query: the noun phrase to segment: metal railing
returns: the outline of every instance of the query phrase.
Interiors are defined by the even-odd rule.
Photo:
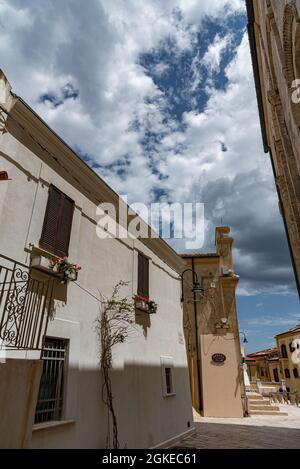
[[[300,404],[300,393],[299,391],[289,392],[286,391],[282,392],[270,393],[270,400],[275,403],[284,404],[296,405],[298,407]]]
[[[29,266],[18,262],[3,255],[0,255],[0,340],[5,348],[32,350],[40,350],[42,347],[42,339],[46,332],[51,307],[53,287],[53,280],[46,276],[43,278],[35,278]]]

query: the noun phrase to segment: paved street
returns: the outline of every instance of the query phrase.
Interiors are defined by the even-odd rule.
[[[258,416],[241,419],[231,419],[203,418],[198,416],[194,416],[196,430],[195,434],[184,439],[176,445],[176,448],[219,449],[228,448],[232,449],[245,448],[300,448],[300,408],[287,405],[280,405],[280,410],[289,414],[288,416]]]

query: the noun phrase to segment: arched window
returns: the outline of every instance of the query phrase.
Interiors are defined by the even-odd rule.
[[[288,358],[287,351],[285,344],[282,344],[281,347],[281,358]]]
[[[284,371],[285,375],[286,378],[290,378],[290,372],[288,368],[287,367]]]
[[[293,374],[295,378],[299,378],[299,373],[297,368],[294,368],[293,370]]]
[[[274,380],[275,382],[279,382],[279,377],[278,370],[276,367],[273,371],[274,376]]]

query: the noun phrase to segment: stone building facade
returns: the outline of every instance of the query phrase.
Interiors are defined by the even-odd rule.
[[[248,28],[261,125],[265,153],[270,153],[279,200],[280,209],[284,220],[297,284],[299,293],[300,273],[300,131],[300,26],[300,0],[247,0],[248,20]]]
[[[182,254],[185,264],[183,276],[183,295],[184,327],[190,376],[190,382],[193,406],[196,411],[207,417],[242,417],[245,413],[245,394],[241,351],[236,304],[236,288],[240,277],[235,274],[233,269],[232,252],[233,239],[230,235],[230,227],[217,227],[216,232],[216,253],[192,253]],[[196,279],[203,288],[203,292],[194,292]]]
[[[285,382],[286,387],[287,391],[300,391],[300,325],[283,332],[279,334],[275,337],[279,353],[280,371],[282,378]]]
[[[281,376],[280,372],[279,363],[278,351],[276,347],[273,348],[267,349],[252,353],[248,354],[245,358],[245,362],[247,365],[247,370],[250,382],[255,383],[258,381],[281,383]]]

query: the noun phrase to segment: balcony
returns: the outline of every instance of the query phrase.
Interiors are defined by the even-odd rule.
[[[42,346],[43,337],[46,333],[49,318],[52,306],[52,298],[54,279],[48,275],[39,276],[28,266],[18,262],[6,256],[0,255],[0,343],[6,348],[22,350],[41,350]]]

